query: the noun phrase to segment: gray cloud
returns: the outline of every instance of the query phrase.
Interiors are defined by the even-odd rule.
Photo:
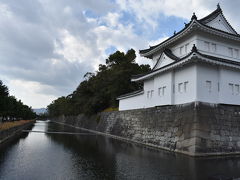
[[[216,6],[217,0],[210,1],[204,0],[193,1],[189,0],[189,6],[180,6],[183,0],[158,0],[160,1],[144,0],[135,1],[127,0],[123,0],[114,2],[111,0],[101,0],[97,1],[93,0],[19,0],[2,0],[0,4],[0,80],[3,76],[9,85],[14,87],[16,92],[24,87],[31,89],[34,85],[32,97],[36,99],[30,100],[25,94],[18,97],[24,100],[34,107],[41,101],[38,96],[48,99],[49,94],[49,100],[42,104],[47,105],[53,98],[71,93],[83,79],[83,75],[89,71],[93,71],[97,67],[99,63],[103,63],[107,55],[104,50],[112,46],[123,51],[131,48],[140,49],[148,46],[150,41],[145,37],[141,37],[135,33],[134,26],[130,20],[128,24],[121,23],[119,19],[123,11],[130,12],[138,19],[134,23],[144,24],[143,31],[150,26],[158,23],[159,14],[169,16],[174,16],[182,18],[190,18],[193,11],[195,11],[201,16],[207,12],[211,12]],[[220,2],[227,17],[237,30],[239,11],[240,1],[233,1],[221,0]],[[84,13],[87,9],[96,15],[96,17],[86,17]],[[176,10],[176,4],[180,5]],[[21,88],[21,83],[25,83]],[[150,61],[146,60],[145,63]]]
[[[66,30],[77,39],[85,42],[85,46],[93,46],[89,48],[97,49],[94,44],[94,34],[89,34],[91,25],[87,23],[85,18],[82,13],[85,8],[94,9],[98,13],[103,13],[107,11],[107,9],[113,7],[110,3],[103,1],[96,9],[94,1],[42,1],[21,0],[17,1],[11,0],[1,0],[0,27],[0,49],[1,53],[0,60],[1,64],[0,69],[0,75],[8,76],[11,79],[21,79],[21,80],[37,82],[43,85],[47,85],[53,88],[52,93],[56,96],[63,94],[70,93],[79,83],[86,72],[94,70],[92,66],[84,61],[89,61],[89,59],[80,59],[74,62],[70,62],[63,54],[56,52],[56,44],[58,44],[60,49],[64,47],[62,34],[59,32],[62,30]],[[41,93],[49,94],[49,88],[41,88]],[[99,52],[90,57],[90,59],[98,56]]]

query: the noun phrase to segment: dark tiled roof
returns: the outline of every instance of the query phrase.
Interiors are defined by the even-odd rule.
[[[128,93],[122,95],[116,98],[118,99],[130,96],[141,93],[142,92],[144,91],[141,89],[139,90]]]
[[[176,36],[182,32],[189,26],[191,22],[187,24],[186,24],[184,28],[180,31],[176,33],[172,36],[164,41],[154,46],[150,46],[150,48],[141,50],[139,50],[139,53],[142,54],[146,53],[154,49],[160,45],[168,41]]]
[[[221,10],[220,6],[218,6],[217,9],[210,14],[199,20],[201,23],[206,24],[214,19],[220,14],[222,13],[222,8]]]
[[[174,55],[170,49],[165,49],[164,52],[168,57],[176,61],[180,59],[180,58]]]
[[[174,55],[170,49],[166,49],[162,52],[166,54],[166,56],[167,56],[171,59],[177,61],[180,59],[180,58]],[[155,69],[159,62],[162,56],[162,54],[157,60],[156,64],[155,65],[152,69]]]
[[[193,15],[190,22],[187,24],[185,26],[182,30],[177,33],[176,33],[172,36],[164,41],[154,46],[149,46],[151,47],[147,49],[139,50],[140,55],[141,54],[144,54],[151,51],[152,50],[161,45],[177,36],[179,34],[186,30],[189,26],[193,20],[195,20],[200,24],[206,27],[214,30],[220,32],[225,33],[229,35],[235,36],[239,38],[240,36],[229,23],[226,19],[222,13],[222,10],[219,5],[218,5],[217,9],[207,16],[199,20],[195,19],[197,18],[195,14],[193,14]],[[236,34],[229,33],[225,31],[220,30],[206,25],[206,23],[210,22],[212,20],[217,17],[220,13],[221,13],[223,17],[231,28]]]
[[[142,74],[132,75],[131,78],[138,78],[143,76],[147,73]]]
[[[227,63],[240,66],[240,62],[235,61],[227,59],[217,57],[209,55],[204,54],[199,52],[196,52],[199,54],[203,57],[214,60],[221,62]]]
[[[167,65],[157,69],[151,71],[145,74],[142,74],[142,75],[135,78],[133,77],[135,79],[145,76],[152,73],[160,70],[170,66],[177,63],[178,62],[189,57],[190,56],[194,53],[198,54],[203,57],[213,60],[221,62],[240,66],[240,62],[234,61],[227,59],[217,57],[209,55],[204,54],[199,52],[196,47],[195,45],[194,45],[191,52],[185,56],[181,58],[178,59],[178,60],[171,63]]]
[[[201,25],[206,27],[210,29],[212,29],[216,31],[224,33],[232,36],[240,38],[240,35],[238,34],[234,34],[218,29],[217,29],[213,27],[211,27],[207,25],[200,23]]]
[[[150,71],[150,72],[144,74],[138,75],[140,76],[136,75],[132,76],[132,78],[136,79],[140,77],[143,77],[144,76],[160,70],[170,66],[178,62],[178,61],[182,61],[181,60],[186,58],[190,56],[191,54],[195,52],[195,48],[194,50],[195,47],[196,49],[195,44],[191,52],[185,56],[181,58],[176,57],[179,58],[178,59],[171,63],[164,66],[160,68],[156,69],[152,68],[155,69]],[[177,57],[175,55],[173,56]]]
[[[222,14],[223,17],[231,29],[237,34],[238,34],[235,30],[230,24],[225,17],[222,12],[222,10],[219,4],[217,5],[217,9],[207,16],[199,20],[197,20],[203,24],[206,24],[214,19],[220,14]]]

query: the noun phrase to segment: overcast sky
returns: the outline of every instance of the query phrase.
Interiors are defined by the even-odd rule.
[[[65,96],[71,93],[83,79],[83,75],[89,71],[93,71],[97,68],[99,63],[104,63],[107,56],[117,50],[124,51],[133,48],[138,52],[139,49],[144,49],[159,42],[172,35],[175,30],[178,31],[184,27],[184,22],[189,22],[193,12],[200,18],[215,10],[219,1],[226,17],[239,33],[240,0],[140,0],[0,0],[0,79],[10,88],[10,94],[15,96],[26,104],[35,108],[45,107],[55,99],[60,96]],[[138,56],[136,62],[143,63],[149,63],[149,59],[145,59]]]

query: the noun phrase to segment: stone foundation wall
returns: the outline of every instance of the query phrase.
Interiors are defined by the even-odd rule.
[[[222,105],[216,105],[197,102],[187,104],[170,106],[164,106],[145,109],[133,110],[114,112],[104,112],[95,116],[87,117],[83,115],[80,115],[76,117],[66,117],[62,116],[53,120],[56,121],[79,127],[88,129],[103,133],[107,135],[113,135],[113,137],[120,138],[131,141],[172,151],[179,152],[193,156],[216,155],[240,153],[240,106]]]
[[[193,130],[192,130],[195,135],[196,133],[196,148],[195,152],[201,154],[225,154],[240,153],[240,106],[222,105],[210,105],[201,103],[198,107],[197,110],[196,122]]]
[[[35,121],[31,121],[31,122],[26,123],[22,125],[13,127],[12,128],[0,131],[0,144],[4,143],[12,138],[17,135],[22,133],[22,130],[27,128],[31,126],[35,123]]]

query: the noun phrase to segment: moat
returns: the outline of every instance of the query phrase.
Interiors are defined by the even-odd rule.
[[[166,151],[150,149],[144,147],[97,135],[47,121],[37,121],[32,130],[34,132],[23,132],[20,138],[18,138],[0,147],[0,179],[32,179],[36,180],[45,179],[149,179],[170,179],[202,180],[214,175],[219,174],[231,177],[240,178],[240,157],[228,157],[194,158],[179,154],[171,153]]]

